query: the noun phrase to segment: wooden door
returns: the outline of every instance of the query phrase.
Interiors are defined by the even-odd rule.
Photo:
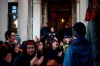
[[[54,30],[61,31],[67,23],[70,24],[70,27],[72,23],[71,20],[69,22],[69,19],[72,19],[70,18],[71,16],[71,3],[62,3],[64,4],[58,3],[54,4],[53,2],[53,4],[49,4],[48,7],[48,22],[49,26],[52,26],[56,29]]]

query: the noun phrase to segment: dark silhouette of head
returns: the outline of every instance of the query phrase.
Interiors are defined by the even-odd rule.
[[[9,36],[10,38],[11,34],[12,33],[16,33],[12,30],[7,30],[5,33],[5,38],[7,41]]]
[[[72,29],[73,36],[78,37],[80,37],[85,36],[86,32],[86,28],[84,24],[82,22],[78,22],[76,23],[75,23]]]

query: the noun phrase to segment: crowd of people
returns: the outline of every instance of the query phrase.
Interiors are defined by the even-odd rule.
[[[27,40],[22,42],[22,44],[20,43],[21,39],[16,36],[16,34],[13,30],[9,30],[5,32],[5,36],[6,42],[0,41],[0,66],[92,66],[93,60],[92,50],[91,43],[87,40],[85,36],[86,32],[86,28],[84,24],[80,22],[78,22],[72,27],[74,28],[70,28],[69,29],[68,24],[66,26],[61,33],[61,34],[55,31],[54,27],[49,28],[47,24],[45,24],[43,28],[41,30],[41,35],[40,39],[36,37],[34,40]]]

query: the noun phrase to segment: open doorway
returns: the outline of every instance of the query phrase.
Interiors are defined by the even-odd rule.
[[[48,23],[51,28],[52,25],[55,29],[56,30],[59,32],[63,29],[66,24],[69,24],[69,27],[72,27],[72,11],[71,0],[48,0]]]

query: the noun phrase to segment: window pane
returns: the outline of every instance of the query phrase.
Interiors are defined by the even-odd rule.
[[[12,10],[12,13],[16,13],[16,10]]]
[[[12,9],[16,9],[16,6],[12,6]]]

